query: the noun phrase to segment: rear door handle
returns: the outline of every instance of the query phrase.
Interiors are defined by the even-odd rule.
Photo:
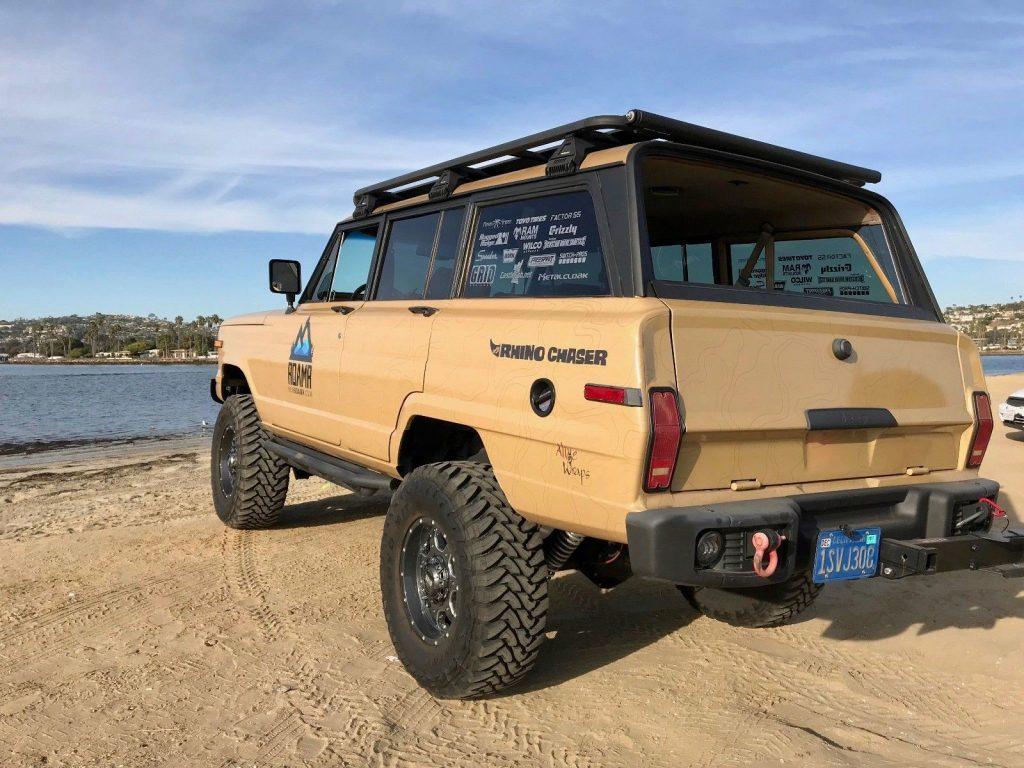
[[[415,314],[419,314],[425,317],[429,317],[436,313],[438,309],[434,307],[417,305],[408,307],[409,311]]]
[[[345,315],[353,311],[354,311],[354,307],[342,305],[335,305],[331,307],[332,311]]]

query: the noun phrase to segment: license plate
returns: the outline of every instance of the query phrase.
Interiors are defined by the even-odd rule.
[[[841,530],[827,530],[819,532],[813,570],[813,581],[818,584],[832,581],[868,578],[876,576],[881,536],[881,529],[877,527],[851,530],[849,536]]]

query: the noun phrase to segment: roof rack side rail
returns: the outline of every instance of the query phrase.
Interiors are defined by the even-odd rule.
[[[653,132],[673,141],[757,158],[808,171],[860,185],[880,182],[882,174],[878,171],[833,160],[693,124],[656,114],[634,109],[625,114],[630,126],[643,132]]]
[[[353,198],[356,218],[368,216],[379,205],[425,194],[432,200],[446,199],[462,181],[495,176],[499,174],[544,164],[546,176],[555,176],[576,173],[588,152],[604,147],[619,146],[645,140],[662,139],[766,161],[814,173],[857,185],[880,182],[882,176],[878,171],[833,160],[708,128],[652,113],[634,109],[621,116],[611,115],[595,116],[563,125],[398,176],[357,190]]]
[[[468,169],[473,166],[506,157],[518,158],[526,164],[538,164],[547,160],[551,152],[537,152],[537,148],[563,141],[568,136],[584,131],[598,131],[604,129],[628,129],[627,117],[619,115],[606,115],[587,118],[501,144],[364,187],[355,192],[353,200],[356,205],[368,194],[376,194],[380,203],[390,190],[434,179],[449,169]],[[505,164],[496,163],[494,169]],[[492,175],[488,167],[486,175]]]

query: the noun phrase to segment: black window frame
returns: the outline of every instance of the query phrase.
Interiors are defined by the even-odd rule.
[[[332,254],[336,253],[346,233],[369,228],[376,225],[379,229],[384,223],[384,216],[377,216],[353,221],[344,221],[336,224],[329,240],[317,264],[298,301],[298,307],[307,304],[330,304],[349,301],[364,301],[365,297],[361,299],[336,299],[329,297],[323,300],[313,300],[309,296],[314,286],[318,284],[329,259]],[[369,289],[369,279],[373,274],[382,240],[378,233],[374,247],[367,284]]]
[[[456,277],[459,273],[459,268],[466,245],[466,224],[471,208],[470,201],[461,197],[429,204],[404,207],[397,211],[385,215],[384,227],[385,237],[379,238],[372,271],[372,281],[367,291],[369,301],[406,301],[410,299],[379,299],[377,295],[383,270],[387,245],[390,241],[392,229],[395,224],[404,220],[430,215],[436,213],[440,214],[435,230],[431,254],[423,287],[424,298],[415,301],[426,301],[425,294],[431,276],[439,245],[440,234],[444,221],[444,215],[451,210],[463,209],[463,220],[456,249]],[[453,298],[456,281],[453,277],[453,283],[447,298]],[[432,302],[444,299],[431,299]]]
[[[727,153],[664,142],[638,144],[627,156],[627,174],[631,182],[636,219],[633,237],[640,268],[642,294],[662,298],[721,302],[745,305],[763,305],[937,321],[944,322],[941,312],[895,208],[883,196],[850,184],[768,162],[739,157]],[[655,279],[653,271],[644,201],[643,159],[659,156],[716,164],[819,189],[852,198],[870,206],[879,214],[906,304],[845,298],[816,296],[733,285],[688,284]]]
[[[461,262],[453,282],[453,296],[472,300],[533,299],[557,300],[561,298],[606,298],[622,295],[616,260],[608,249],[611,239],[606,215],[605,204],[597,177],[594,173],[583,171],[584,177],[530,179],[514,185],[507,185],[482,191],[472,197],[468,221],[469,227],[464,233],[464,239],[461,250]],[[583,296],[562,297],[556,296],[536,296],[468,297],[464,294],[474,251],[471,245],[475,242],[482,210],[487,207],[570,193],[583,192],[589,196],[594,214],[607,288],[606,293]]]

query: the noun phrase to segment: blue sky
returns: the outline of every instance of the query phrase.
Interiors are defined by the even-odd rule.
[[[634,106],[883,170],[882,191],[899,207],[942,304],[1004,299],[1024,292],[1024,10],[1019,3],[634,3],[291,2],[29,3],[0,0],[0,269],[6,288],[0,295],[0,317],[95,311],[224,316],[280,303],[265,290],[268,257],[300,257],[307,267],[314,263],[334,222],[351,212],[351,191],[367,182],[586,115],[622,111]]]

